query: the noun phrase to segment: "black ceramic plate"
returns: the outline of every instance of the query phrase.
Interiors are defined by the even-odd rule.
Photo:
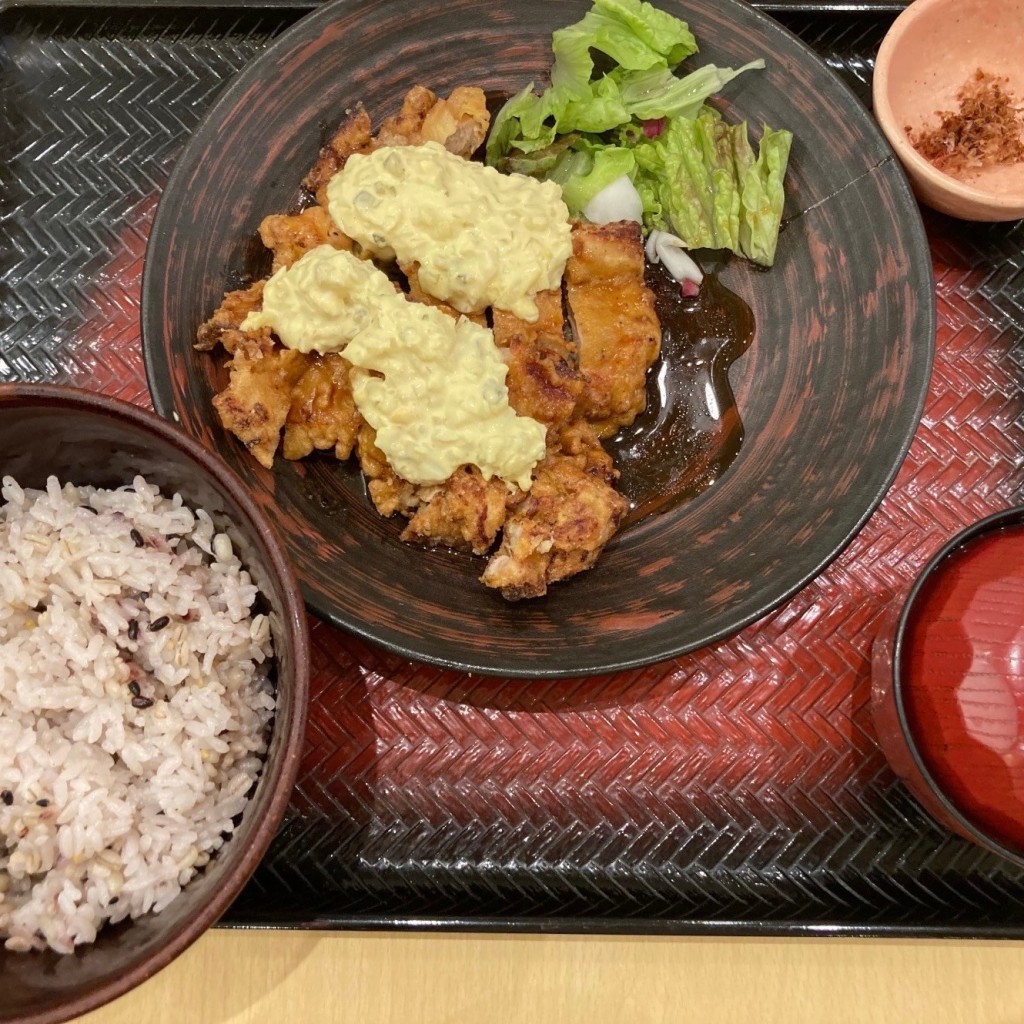
[[[754,344],[732,369],[731,381],[747,437],[735,462],[713,487],[694,501],[631,526],[614,540],[593,570],[553,588],[544,599],[510,605],[477,582],[482,563],[465,555],[412,548],[397,541],[400,523],[380,519],[369,505],[358,470],[321,457],[264,470],[219,425],[210,402],[221,373],[216,359],[192,349],[196,328],[217,305],[223,292],[263,271],[256,229],[264,215],[296,204],[299,182],[347,108],[361,99],[376,122],[395,111],[408,88],[421,83],[444,95],[457,84],[477,84],[494,93],[510,93],[549,71],[551,30],[579,19],[587,6],[577,0],[453,0],[442,8],[399,0],[337,0],[302,18],[228,87],[185,148],[162,198],[149,242],[143,289],[143,344],[154,406],[227,459],[281,528],[312,608],[323,617],[406,656],[460,669],[515,676],[579,675],[624,669],[696,649],[761,617],[812,578],[845,546],[880,501],[907,451],[925,398],[933,349],[934,301],[928,253],[918,212],[901,171],[863,106],[806,46],[767,16],[736,0],[697,0],[663,5],[689,22],[702,48],[697,61],[734,66],[763,55],[768,68],[732,82],[721,103],[725,116],[794,131],[785,224],[774,268],[764,273],[734,262],[721,278],[753,307],[758,327]]]

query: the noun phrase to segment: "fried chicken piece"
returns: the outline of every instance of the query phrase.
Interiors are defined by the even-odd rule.
[[[382,124],[374,140],[375,146],[420,145],[428,141],[437,142],[454,154],[469,158],[484,141],[490,123],[484,91],[475,87],[457,87],[445,101],[423,86],[414,86],[405,96],[399,113],[385,120]]]
[[[490,121],[484,92],[476,87],[456,87],[446,100],[439,99],[436,94],[422,86],[414,86],[405,96],[399,113],[385,120],[374,137],[370,118],[362,104],[350,112],[336,133],[320,151],[316,163],[303,180],[302,185],[315,195],[318,204],[326,209],[326,185],[352,154],[370,152],[382,146],[416,145],[435,140],[453,153],[468,158],[482,145],[486,137]]]
[[[583,379],[566,357],[565,349],[542,341],[532,341],[517,337],[512,339],[508,347],[508,370],[506,378],[510,404],[517,413],[534,419],[550,428],[568,421],[573,414],[584,385]]]
[[[602,445],[596,429],[593,424],[581,419],[574,419],[560,426],[555,434],[555,443],[549,446],[565,455],[578,457],[578,463],[587,474],[601,479],[610,485],[614,484],[619,475],[611,456]]]
[[[271,468],[291,403],[291,390],[307,369],[310,357],[303,353],[284,348],[274,348],[270,353],[253,355],[242,348],[238,348],[231,362],[229,384],[213,400],[223,426],[238,437],[264,467]]]
[[[263,289],[266,281],[262,278],[246,288],[230,291],[225,294],[220,305],[208,320],[198,328],[195,348],[200,351],[210,351],[220,344],[230,353],[248,339],[250,344],[256,339],[266,342],[268,350],[272,346],[269,329],[262,329],[252,332],[241,332],[241,325],[249,313],[260,309],[262,305]]]
[[[490,123],[490,116],[487,109],[485,92],[478,87],[456,87],[446,100],[440,100],[429,110],[424,118],[421,133],[421,142],[435,141],[443,145],[449,152],[469,159],[485,141]]]
[[[402,105],[398,113],[384,120],[375,136],[376,146],[392,146],[417,145],[422,142],[421,131],[428,112],[438,101],[438,97],[428,88],[417,85],[412,87],[403,99]]]
[[[496,308],[492,309],[493,329],[495,343],[500,347],[505,347],[515,336],[532,340],[542,339],[551,343],[558,342],[566,344],[565,338],[562,293],[560,288],[538,292],[534,297],[538,312],[536,321],[527,321],[508,311]]]
[[[417,486],[399,477],[389,465],[383,452],[376,446],[374,429],[364,421],[360,426],[356,441],[356,450],[361,469],[367,481],[367,490],[379,514],[386,518],[398,512],[411,516],[420,503],[421,495]]]
[[[536,297],[539,315],[536,321],[526,321],[509,312],[493,309],[493,332],[495,343],[508,351],[508,373],[506,379],[510,405],[521,415],[528,416],[549,426],[566,422],[572,416],[583,387],[583,379],[573,366],[573,345],[564,339],[561,289],[539,292]]]
[[[265,217],[258,228],[262,242],[273,254],[272,271],[290,266],[309,251],[325,243],[339,250],[351,251],[354,244],[335,224],[324,206],[314,205],[296,214],[291,215],[275,214]]]
[[[481,579],[485,585],[499,590],[504,598],[510,601],[543,596],[550,584],[590,568],[615,532],[628,509],[628,503],[599,472],[588,472],[587,454],[568,455],[550,451],[536,469],[532,486],[527,496],[507,517],[500,547],[488,562]]]
[[[326,209],[326,184],[338,172],[353,153],[370,151],[373,146],[371,119],[361,103],[348,115],[335,134],[321,150],[313,167],[302,181],[303,186],[315,195],[318,204]]]
[[[350,364],[339,354],[314,355],[310,364],[291,390],[290,405],[285,424],[282,451],[285,459],[294,460],[303,458],[315,450],[333,449],[336,459],[343,461],[351,456],[362,421],[353,398],[350,377]]]
[[[426,496],[401,535],[403,541],[439,545],[484,554],[491,549],[505,520],[509,487],[496,476],[486,481],[477,466],[465,466],[456,471],[445,483]]]
[[[578,367],[586,381],[577,409],[596,426],[601,437],[611,436],[619,427],[630,424],[645,407],[646,373],[660,352],[661,329],[655,310],[653,293],[644,284],[644,253],[639,224],[628,222],[596,225],[578,222],[572,227],[573,253],[567,262],[565,274],[567,297],[578,347]]]

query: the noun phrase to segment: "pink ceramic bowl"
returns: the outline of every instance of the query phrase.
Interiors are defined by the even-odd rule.
[[[939,170],[915,150],[908,137],[907,127],[915,131],[938,123],[937,112],[957,109],[957,91],[979,70],[1008,79],[1007,90],[1024,101],[1024,3],[1020,0],[916,0],[895,20],[877,54],[873,84],[874,115],[901,162],[920,201],[936,210],[969,221],[1009,221],[1024,217],[1024,162],[981,168],[963,181]]]

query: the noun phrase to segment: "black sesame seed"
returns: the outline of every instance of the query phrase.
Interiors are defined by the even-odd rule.
[[[135,546],[140,548],[144,546],[145,542],[141,534],[137,529],[133,528],[130,532],[130,536]]]
[[[119,898],[118,896],[114,896],[108,901],[109,905],[113,905],[119,902]]]
[[[43,798],[36,801],[36,805],[42,808],[48,807],[50,802],[48,799]]]
[[[156,632],[162,630],[168,625],[170,621],[169,617],[165,615],[158,618],[152,622],[149,627],[149,632]]]
[[[10,790],[4,789],[0,794],[0,800],[7,806],[11,806],[14,801],[14,795]]]
[[[133,697],[139,697],[141,694],[141,689],[139,683],[136,681],[131,681],[128,685],[128,689]]]
[[[138,639],[139,631],[139,624],[137,619],[131,619],[128,624],[128,629],[127,633],[129,641],[135,641]]]
[[[137,696],[132,698],[131,703],[134,708],[142,710],[151,707],[153,703],[153,699],[143,696]]]

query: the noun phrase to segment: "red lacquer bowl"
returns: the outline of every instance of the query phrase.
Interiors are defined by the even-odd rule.
[[[958,534],[935,555],[918,578],[905,601],[892,608],[874,645],[872,710],[879,741],[891,765],[917,799],[938,822],[1024,867],[1024,506],[991,515]]]

